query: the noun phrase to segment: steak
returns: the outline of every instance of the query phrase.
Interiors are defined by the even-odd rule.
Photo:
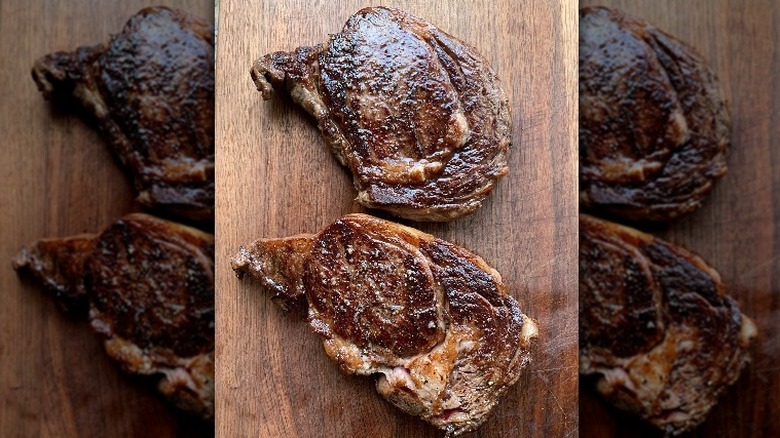
[[[692,48],[643,20],[606,8],[584,8],[580,10],[579,67],[580,122],[579,127],[580,161],[580,203],[586,209],[632,221],[667,221],[698,209],[713,187],[714,182],[727,172],[726,159],[731,126],[730,114],[716,78],[703,59]]]
[[[273,90],[284,90],[316,120],[320,131],[340,163],[351,171],[359,203],[370,208],[382,209],[398,216],[418,221],[448,221],[474,212],[493,189],[494,183],[508,172],[507,155],[511,140],[511,119],[508,101],[487,61],[472,48],[427,22],[396,9],[378,7],[362,9],[349,19],[341,32],[319,45],[265,55],[253,64],[251,75],[264,99],[269,100]]]
[[[457,246],[411,228],[362,214],[351,214],[343,217],[316,235],[300,235],[282,239],[262,239],[240,250],[233,260],[233,268],[240,277],[247,274],[260,281],[283,307],[307,309],[310,328],[322,337],[326,354],[347,374],[377,376],[376,389],[383,397],[406,413],[417,416],[454,436],[477,428],[531,360],[530,343],[538,334],[537,324],[521,312],[515,299],[509,296],[499,274],[479,257]]]
[[[62,239],[44,239],[22,249],[14,259],[14,268],[21,273],[26,272],[49,290],[60,305],[75,314],[89,317],[93,329],[103,337],[106,352],[128,373],[155,377],[159,391],[176,406],[210,421],[214,419],[214,283],[213,270],[214,248],[213,237],[198,230],[143,214],[131,214],[120,219],[98,235],[83,235]]]
[[[163,213],[197,221],[214,220],[214,32],[211,25],[180,11],[159,7],[143,9],[129,20],[121,32],[113,36],[107,44],[79,48],[72,52],[57,52],[37,59],[32,70],[33,78],[45,98],[77,103],[96,123],[115,155],[131,176],[138,193],[138,201],[146,207]]]
[[[689,430],[701,423],[720,395],[737,379],[749,360],[748,347],[757,330],[754,323],[741,313],[736,302],[728,296],[718,273],[699,257],[677,246],[630,228],[584,215],[580,219],[580,374],[594,378],[596,390],[615,406],[639,416],[669,434],[676,435]]]

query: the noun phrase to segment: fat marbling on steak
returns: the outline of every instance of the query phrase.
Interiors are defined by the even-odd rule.
[[[264,99],[270,99],[272,90],[285,91],[317,120],[319,129],[339,161],[352,172],[358,202],[368,207],[385,210],[398,216],[419,221],[448,221],[474,212],[493,189],[494,183],[508,172],[507,156],[511,140],[511,117],[507,99],[487,61],[472,48],[425,21],[395,9],[378,7],[362,9],[350,18],[341,32],[319,45],[265,55],[254,63],[251,74]]]
[[[580,12],[579,60],[580,152],[580,203],[586,209],[634,221],[666,221],[698,209],[711,190],[715,181],[726,173],[726,156],[730,138],[731,118],[717,79],[705,62],[693,49],[643,20],[606,8],[582,8]]]
[[[310,328],[322,337],[327,355],[339,364],[344,374],[377,375],[376,387],[379,393],[397,407],[455,435],[475,429],[480,425],[530,360],[531,340],[537,336],[537,323],[521,313],[516,300],[507,294],[499,274],[479,257],[457,246],[411,228],[362,214],[351,214],[343,217],[316,235],[301,235],[280,239],[262,239],[240,250],[233,260],[233,268],[240,277],[246,274],[260,281],[283,307],[307,309]]]
[[[213,220],[214,204],[214,33],[211,25],[181,11],[159,7],[144,9],[131,17],[121,32],[113,36],[107,44],[79,48],[72,52],[56,52],[38,59],[32,70],[33,79],[46,99],[53,98],[76,103],[94,120],[116,156],[132,177],[140,202],[146,207],[168,214],[197,221]]]
[[[213,267],[214,247],[213,236],[192,228],[143,214],[130,214],[115,222],[99,235],[87,234],[61,239],[42,239],[21,250],[14,260],[14,268],[21,273],[28,274],[47,288],[61,306],[77,315],[89,317],[93,329],[103,337],[106,352],[128,373],[155,377],[159,391],[176,406],[210,421],[214,415],[214,288]]]
[[[691,429],[700,423],[727,387],[735,382],[749,361],[748,346],[757,329],[752,321],[741,313],[735,301],[728,296],[718,273],[699,257],[682,248],[631,228],[584,215],[580,218],[580,374],[595,377],[597,391],[618,408],[634,413],[669,434],[675,435]]]

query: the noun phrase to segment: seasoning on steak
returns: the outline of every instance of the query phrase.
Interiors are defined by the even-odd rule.
[[[117,221],[99,235],[84,235],[61,239],[43,239],[20,251],[14,261],[14,268],[20,272],[27,272],[50,291],[61,305],[77,314],[88,315],[93,329],[103,337],[107,353],[128,373],[152,376],[156,378],[158,390],[170,401],[181,409],[211,420],[214,414],[214,287],[213,267],[214,249],[213,237],[198,230],[143,214],[131,214]]]
[[[377,375],[377,391],[390,402],[408,414],[418,416],[453,436],[475,429],[483,423],[504,392],[518,379],[521,370],[530,360],[530,343],[538,334],[537,323],[521,313],[517,303],[506,291],[499,274],[479,257],[459,247],[414,229],[362,214],[349,214],[315,235],[299,235],[284,239],[262,239],[240,250],[233,260],[233,268],[241,278],[247,273],[273,292],[283,308],[308,307],[308,322],[313,331],[322,336],[326,353],[346,374]]]
[[[32,71],[33,78],[46,99],[55,98],[77,103],[94,120],[115,154],[131,176],[139,193],[138,199],[144,206],[164,213],[198,221],[214,220],[214,33],[211,25],[180,11],[159,7],[144,9],[130,19],[121,32],[113,36],[107,44],[79,48],[73,52],[59,52],[47,55],[36,61]]]
[[[491,191],[496,181],[508,172],[507,155],[511,140],[511,117],[507,99],[487,61],[472,48],[425,21],[395,9],[379,7],[362,9],[350,18],[341,32],[332,36],[324,44],[265,55],[254,63],[251,74],[264,99],[269,100],[273,90],[286,90],[292,98],[316,119],[321,132],[339,161],[351,171],[358,192],[357,201],[367,207],[385,210],[398,216],[419,221],[448,221],[474,212]]]
[[[595,376],[596,390],[618,408],[634,413],[669,434],[676,435],[697,426],[727,387],[735,382],[749,360],[748,347],[757,329],[750,319],[741,314],[736,302],[728,296],[718,273],[699,257],[677,246],[630,228],[584,215],[580,219],[580,374]]]
[[[714,182],[727,172],[726,157],[729,141],[731,122],[729,111],[715,76],[705,62],[693,49],[643,20],[606,8],[582,8],[580,12],[579,63],[580,129],[580,201],[583,208],[634,221],[667,221],[698,209],[713,187]]]

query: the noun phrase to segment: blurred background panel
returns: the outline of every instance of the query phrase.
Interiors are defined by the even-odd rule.
[[[752,349],[753,360],[736,384],[725,392],[702,426],[690,435],[726,437],[780,436],[780,2],[773,0],[582,0],[580,6],[605,6],[617,8],[644,19],[691,45],[704,56],[720,79],[723,90],[730,104],[733,122],[732,145],[728,160],[728,173],[718,183],[701,210],[661,228],[649,230],[656,235],[689,248],[700,255],[719,271],[731,294],[739,303],[743,312],[757,322],[759,333]],[[580,436],[587,437],[661,436],[658,432],[627,415],[612,409],[584,385],[580,387]]]
[[[215,2],[208,0],[74,0],[68,1],[32,0],[28,1],[0,1],[0,143],[0,210],[0,378],[0,436],[135,437],[213,436],[211,427],[176,412],[146,384],[126,376],[111,362],[87,322],[65,316],[41,288],[17,278],[11,267],[11,259],[21,246],[43,237],[56,237],[99,231],[124,214],[138,210],[130,184],[100,135],[77,114],[43,100],[31,78],[30,70],[36,58],[49,53],[107,41],[111,34],[119,32],[128,18],[145,6],[164,5],[183,9],[213,22]]]

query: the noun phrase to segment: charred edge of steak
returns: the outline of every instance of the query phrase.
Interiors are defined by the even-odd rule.
[[[62,99],[74,97],[80,97],[79,101],[86,103],[91,100],[82,98],[89,92],[97,94],[98,90],[95,81],[95,75],[99,70],[99,59],[105,49],[105,45],[101,44],[93,46],[83,46],[72,52],[61,51],[46,55],[36,60],[32,69],[32,77],[38,89],[46,99]],[[105,109],[105,103],[101,102],[98,106]]]

